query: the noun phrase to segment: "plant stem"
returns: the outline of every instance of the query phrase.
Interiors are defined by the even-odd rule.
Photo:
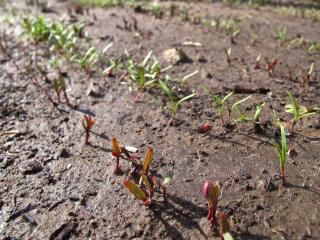
[[[282,165],[280,167],[280,176],[282,180],[283,185],[285,182],[285,167],[286,166]]]
[[[89,134],[90,130],[88,129],[86,129],[86,137],[85,144],[88,145],[89,143]]]

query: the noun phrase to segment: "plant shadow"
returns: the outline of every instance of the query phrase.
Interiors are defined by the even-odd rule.
[[[176,220],[187,229],[194,229],[198,231],[206,240],[208,238],[196,220],[206,215],[206,208],[200,207],[195,205],[189,201],[183,199],[179,197],[171,195],[167,195],[167,198],[165,204],[154,203],[154,207],[150,209],[153,211],[155,218],[159,220],[165,227],[166,231],[169,235],[169,238],[177,240],[178,239],[185,239],[181,233],[177,228],[173,226],[165,219],[163,214],[169,215],[171,218]]]

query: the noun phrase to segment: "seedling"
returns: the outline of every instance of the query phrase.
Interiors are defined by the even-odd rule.
[[[206,180],[203,185],[202,192],[203,196],[207,199],[208,203],[209,212],[208,215],[208,220],[210,220],[211,226],[211,230],[214,231],[215,231],[216,223],[216,213],[219,197],[220,199],[221,194],[221,190],[220,183],[216,181],[214,182],[212,182],[208,180]]]
[[[256,59],[255,62],[254,69],[260,69],[261,67],[260,62],[261,58],[261,54],[259,54]]]
[[[287,145],[285,129],[283,125],[281,124],[279,124],[280,130],[280,143],[273,144],[278,153],[280,166],[280,176],[284,185],[285,181],[285,165],[287,153]]]
[[[70,59],[78,63],[82,69],[84,69],[87,74],[91,74],[90,73],[95,65],[102,57],[105,52],[109,49],[110,49],[113,44],[111,43],[105,47],[102,51],[98,50],[94,47],[90,47],[83,56],[82,56],[78,54],[75,55]]]
[[[226,102],[233,94],[233,92],[230,92],[230,93],[226,95],[221,99],[219,99],[217,95],[211,94],[212,101],[216,104],[218,114],[220,115],[220,119],[221,119],[222,126],[225,126],[225,123],[223,115],[223,108]],[[228,105],[229,117],[230,119],[231,110],[229,106]]]
[[[130,147],[121,146],[115,136],[112,139],[112,155],[116,158],[116,162],[115,166],[114,171],[115,174],[119,174],[121,170],[120,169],[120,158],[126,159],[127,160],[131,162],[133,166],[132,172],[134,172],[138,166],[141,166],[141,163],[138,157],[131,155],[129,149],[130,151]]]
[[[279,29],[277,33],[277,37],[279,41],[281,46],[285,46],[283,45],[285,44],[287,40],[286,36],[287,30],[286,28],[281,28],[283,29]]]
[[[54,79],[53,82],[53,86],[57,96],[59,104],[61,102],[60,97],[61,92],[63,92],[64,96],[66,100],[67,104],[69,104],[69,100],[66,90],[66,86],[65,81],[63,77],[59,77],[59,79]]]
[[[166,71],[167,70],[173,66],[169,66],[165,68],[161,69],[159,62],[155,60],[152,65],[147,64],[149,63],[153,53],[151,50],[146,56],[143,61],[139,64],[135,63],[132,59],[128,61],[128,70],[130,77],[130,78],[137,86],[139,91],[143,92],[147,87],[152,85],[154,83],[159,79],[161,73]],[[139,97],[140,95],[136,96]]]
[[[153,157],[153,149],[150,147],[149,146],[147,153],[144,163],[143,162],[143,167],[141,173],[141,177],[139,183],[140,186],[142,183],[143,178],[142,178],[143,176],[148,177],[149,175],[149,170]]]
[[[274,76],[274,72],[275,68],[278,63],[278,59],[274,59],[271,63],[267,63],[266,67],[266,71],[267,70],[270,77],[273,77]]]
[[[47,24],[43,18],[44,17],[39,16],[36,18],[32,19],[24,18],[22,22],[22,26],[27,34],[33,39],[33,41],[37,43],[41,41],[47,41],[49,38],[50,34],[50,30]]]
[[[172,115],[168,123],[168,126],[172,126],[173,125],[173,121],[176,115],[178,109],[181,105],[184,102],[190,99],[196,95],[196,93],[193,93],[184,97],[179,100],[176,99],[173,92],[173,89],[169,87],[169,85],[164,82],[160,80],[159,79],[159,83],[162,90],[166,93],[169,98],[171,106],[171,109]]]
[[[257,105],[256,110],[253,116],[251,117],[245,114],[241,109],[240,105],[238,105],[236,106],[239,114],[238,118],[235,121],[239,123],[240,122],[248,123],[247,122],[254,124],[254,131],[256,132],[260,132],[261,130],[261,125],[260,118],[262,114],[263,106],[264,108],[265,103],[261,103],[263,104]]]
[[[228,49],[228,51],[225,47],[224,50],[224,51],[226,55],[227,62],[230,66],[231,64],[231,48]]]
[[[297,100],[296,99],[289,90],[288,93],[287,91],[288,95],[291,102],[291,104],[287,104],[285,107],[285,111],[288,113],[294,114],[293,115],[293,121],[291,127],[291,131],[293,132],[294,127],[298,122],[304,118],[315,114],[316,113],[316,109],[309,109],[306,107],[298,104]]]
[[[224,234],[229,233],[230,231],[230,226],[229,222],[228,217],[225,213],[222,212],[221,214],[220,212],[219,219],[221,230],[221,240],[226,240],[224,236]]]
[[[311,77],[311,75],[313,72],[314,67],[314,63],[312,63],[309,68],[309,69],[308,73],[304,75],[303,73],[302,78],[302,84],[303,88],[304,88],[309,85]]]
[[[90,116],[92,115],[84,115],[84,116],[82,120],[82,125],[85,130],[86,136],[85,144],[89,145],[89,140],[90,132],[92,128],[95,125],[96,121]]]

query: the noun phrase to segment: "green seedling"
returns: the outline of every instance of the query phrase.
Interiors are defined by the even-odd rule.
[[[274,146],[278,153],[280,166],[280,176],[282,180],[283,183],[285,183],[285,167],[287,152],[287,147],[286,134],[284,126],[281,124],[279,124],[280,130],[280,143],[275,143]]]
[[[192,98],[197,94],[195,93],[193,93],[184,97],[179,100],[178,101],[174,95],[173,90],[173,89],[169,87],[169,85],[164,82],[165,81],[159,80],[159,85],[160,87],[167,95],[170,101],[171,111],[172,115],[171,118],[168,123],[168,126],[172,126],[173,125],[173,121],[176,115],[178,109],[181,105],[184,102],[191,99]]]
[[[221,120],[222,126],[225,126],[225,123],[223,115],[223,108],[226,103],[226,101],[235,93],[231,92],[230,93],[224,96],[223,98],[219,99],[217,95],[211,94],[211,98],[212,100],[216,105],[218,114],[219,114]],[[228,106],[227,106],[229,114],[229,120],[230,118],[231,112],[231,108]]]
[[[43,17],[39,16],[36,18],[32,19],[24,18],[22,22],[22,26],[26,34],[30,36],[33,40],[33,41],[37,43],[41,41],[47,41],[49,38],[50,34],[50,30],[48,26]]]
[[[61,92],[63,92],[65,99],[68,105],[69,103],[70,105],[69,100],[66,90],[66,86],[65,81],[63,77],[59,77],[58,79],[54,79],[53,82],[53,86],[57,96],[59,104],[61,102],[60,97]]]
[[[288,113],[293,114],[293,121],[291,127],[291,132],[293,132],[294,126],[301,120],[306,117],[313,115],[317,112],[317,109],[309,109],[306,107],[298,104],[298,103],[296,99],[290,91],[287,92],[291,103],[286,105],[285,107],[285,111]]]
[[[112,47],[112,45],[114,44],[110,43],[101,51],[96,49],[95,47],[90,47],[83,56],[82,56],[78,54],[74,55],[71,59],[72,60],[79,64],[82,69],[89,75],[92,70],[92,69],[95,65],[102,57],[105,52]]]
[[[171,66],[161,69],[161,68],[158,61],[154,60],[152,64],[149,64],[151,58],[153,53],[151,50],[146,56],[143,61],[139,64],[135,63],[132,59],[128,61],[128,70],[130,77],[131,80],[137,85],[138,89],[142,92],[149,86],[153,84],[160,78],[160,74],[166,71],[173,66]]]
[[[86,136],[85,140],[85,144],[87,145],[89,144],[89,140],[90,134],[92,128],[96,123],[96,121],[90,116],[92,115],[84,115],[84,116],[82,120],[82,125],[85,131]]]
[[[261,103],[263,104],[257,105],[256,110],[253,116],[251,117],[245,114],[241,109],[240,105],[237,105],[237,108],[239,115],[237,119],[235,121],[239,123],[241,122],[248,123],[248,122],[253,124],[255,133],[256,132],[260,132],[261,130],[261,125],[260,118],[262,114],[263,106],[264,108],[265,103]]]
[[[202,192],[203,196],[205,197],[208,202],[209,213],[208,214],[208,220],[210,221],[211,225],[211,230],[214,232],[216,228],[216,213],[219,197],[220,199],[221,193],[221,187],[219,182],[213,182],[206,180],[203,185]]]
[[[316,42],[311,43],[309,47],[308,48],[308,52],[311,53],[317,52],[320,51],[320,41],[316,41]]]
[[[281,28],[283,29],[279,29],[277,33],[277,37],[279,41],[281,46],[285,46],[283,45],[285,44],[287,40],[286,36],[287,30],[286,28]]]

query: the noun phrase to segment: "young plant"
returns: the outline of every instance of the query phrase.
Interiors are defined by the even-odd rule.
[[[284,46],[284,44],[285,44],[287,40],[286,36],[287,30],[286,28],[281,28],[283,29],[279,29],[277,33],[277,37],[280,43],[280,46]]]
[[[314,64],[313,62],[310,66],[307,74],[303,74],[302,77],[302,87],[304,88],[309,85],[312,73],[313,73],[314,65]]]
[[[112,43],[111,43],[108,45],[101,51],[98,50],[94,47],[89,48],[83,56],[82,56],[78,54],[74,55],[71,59],[72,60],[79,64],[82,69],[89,75],[92,70],[92,69],[95,65],[102,57],[105,52],[112,46]]]
[[[133,182],[129,180],[125,180],[123,183],[123,184],[137,199],[142,201],[144,206],[149,206],[151,203],[151,199],[149,198],[148,197],[146,192],[136,184]]]
[[[164,82],[160,80],[159,79],[160,88],[166,93],[169,98],[171,106],[171,109],[172,115],[168,123],[168,126],[172,126],[173,125],[173,121],[176,115],[178,109],[181,105],[184,102],[190,99],[196,95],[196,93],[193,93],[184,97],[179,100],[176,99],[173,92],[173,89],[169,87],[169,85]]]
[[[211,226],[211,230],[214,231],[215,231],[216,223],[216,213],[219,197],[220,199],[221,194],[221,190],[220,183],[216,181],[214,182],[213,182],[206,180],[203,185],[202,192],[203,196],[207,199],[208,203],[209,212],[208,215],[208,220],[210,220]]]
[[[43,17],[39,16],[36,18],[31,19],[27,18],[24,18],[22,22],[22,26],[26,34],[27,34],[31,37],[33,41],[37,43],[41,41],[47,41],[49,38],[50,34],[50,30],[48,25],[45,21]]]
[[[245,114],[241,109],[240,104],[239,104],[236,106],[239,114],[238,118],[235,121],[239,123],[241,122],[248,123],[248,122],[253,124],[254,128],[254,131],[258,133],[259,132],[261,131],[261,125],[260,118],[262,114],[263,106],[264,108],[265,103],[263,103],[261,104],[256,106],[256,110],[253,116],[251,117]]]
[[[267,71],[270,77],[273,77],[274,76],[274,72],[275,68],[278,63],[278,59],[274,59],[271,63],[267,63],[266,68]]]
[[[285,129],[283,125],[281,124],[279,124],[280,130],[280,143],[275,143],[274,146],[278,153],[280,166],[280,175],[283,185],[285,182],[285,165],[287,153],[287,145]]]
[[[225,213],[222,212],[221,214],[220,212],[219,219],[221,230],[221,240],[226,240],[231,239],[227,237],[225,237],[228,232],[230,236],[231,236],[229,232],[230,232],[230,226],[229,222],[228,217]],[[231,238],[232,239],[232,236]]]
[[[121,172],[120,165],[120,158],[126,159],[127,160],[132,163],[133,166],[132,171],[133,173],[135,171],[137,167],[141,166],[141,163],[138,157],[137,156],[133,156],[130,152],[135,152],[130,149],[131,147],[121,146],[115,136],[112,139],[112,155],[116,158],[116,162],[115,166],[114,171],[115,174],[119,174]]]
[[[89,142],[90,132],[92,128],[95,125],[96,121],[90,116],[92,115],[84,115],[83,119],[82,120],[82,125],[85,130],[86,136],[85,144],[87,144],[88,146]]]
[[[148,177],[149,175],[149,170],[153,157],[153,149],[150,147],[149,146],[147,153],[144,163],[143,162],[143,167],[141,173],[141,177],[139,183],[140,187],[141,185],[143,180],[143,176]]]
[[[218,114],[219,114],[221,120],[222,126],[225,126],[225,123],[223,115],[223,108],[226,102],[234,93],[235,92],[230,92],[230,93],[224,96],[223,98],[219,99],[218,96],[217,96],[213,94],[211,96],[212,100],[216,105]],[[230,118],[231,111],[229,107],[228,106],[229,116]]]
[[[293,115],[293,121],[291,126],[291,130],[293,133],[294,126],[301,120],[306,117],[313,115],[317,112],[316,109],[309,109],[304,106],[298,104],[298,103],[296,99],[292,94],[290,91],[287,91],[288,95],[291,102],[291,104],[287,104],[285,107],[285,111],[288,113],[294,114]]]
[[[53,86],[57,96],[59,104],[61,101],[60,97],[61,93],[62,91],[66,100],[67,104],[69,104],[69,100],[66,90],[66,86],[65,81],[63,77],[59,77],[59,79],[54,79],[53,82]]]

